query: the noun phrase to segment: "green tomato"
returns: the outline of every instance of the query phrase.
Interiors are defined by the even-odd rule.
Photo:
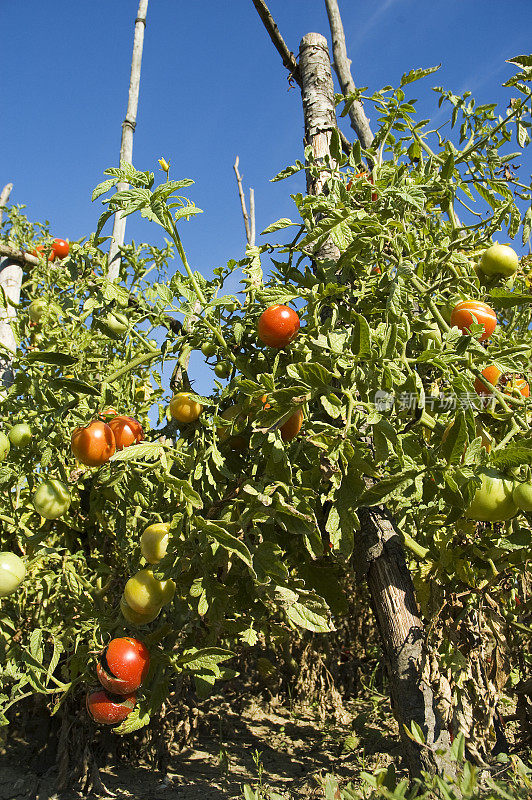
[[[7,456],[10,450],[10,442],[8,436],[4,433],[0,431],[0,462],[4,460]]]
[[[126,316],[122,314],[115,312],[109,312],[106,317],[105,321],[108,327],[116,334],[122,334],[126,332],[128,328],[128,320]]]
[[[466,517],[479,521],[504,521],[513,517],[517,512],[517,507],[512,496],[514,481],[508,479],[493,468],[485,468],[480,471],[481,485],[477,490],[470,505],[465,513]]]
[[[517,253],[510,247],[506,245],[495,244],[485,250],[481,257],[480,266],[480,270],[486,275],[497,275],[506,277],[510,277],[517,271],[519,264],[519,259]]]
[[[8,437],[11,444],[16,447],[25,447],[30,444],[32,437],[32,432],[30,426],[26,423],[20,423],[13,426],[8,433]]]
[[[202,344],[201,349],[202,354],[207,357],[211,357],[215,355],[217,351],[216,345],[212,342],[207,341]]]
[[[147,614],[155,612],[156,609],[169,602],[172,598],[175,591],[175,584],[173,580],[160,581],[155,578],[152,571],[148,569],[143,569],[127,581],[124,591],[124,599],[128,606],[134,611],[141,614]]]
[[[229,375],[231,370],[230,365],[226,362],[220,361],[215,366],[214,371],[217,377],[222,378],[227,378]]]
[[[38,324],[44,316],[48,309],[48,305],[47,301],[43,298],[37,298],[31,302],[28,308],[28,313],[30,318],[33,322]]]
[[[525,512],[532,512],[532,483],[520,483],[516,482],[514,486],[512,497],[514,502],[520,511]]]
[[[12,552],[0,552],[0,597],[4,597],[16,591],[24,579],[26,574],[26,569],[23,560]]]
[[[166,555],[168,542],[170,525],[167,523],[155,523],[145,529],[141,537],[141,549],[143,557],[151,564],[157,563]]]
[[[424,350],[428,350],[431,346],[431,342],[437,345],[441,345],[442,339],[440,328],[436,322],[429,321],[426,323],[428,330],[423,331],[421,335],[421,340]]]
[[[71,502],[71,496],[66,485],[60,481],[55,479],[49,479],[38,486],[33,496],[33,505],[38,514],[48,520],[53,520],[62,516],[69,509]]]
[[[150,623],[159,615],[162,606],[157,606],[151,611],[143,613],[135,612],[127,603],[123,596],[120,601],[120,609],[126,621],[135,626],[138,626]]]

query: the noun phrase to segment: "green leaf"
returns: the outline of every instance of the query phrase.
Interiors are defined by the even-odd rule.
[[[49,382],[52,387],[58,389],[62,389],[74,395],[78,394],[82,394],[94,396],[100,396],[101,393],[99,389],[77,379],[63,378],[54,378]]]
[[[304,164],[298,160],[297,160],[295,164],[284,169],[271,179],[270,178],[270,182],[276,182],[287,178],[295,174],[300,171],[305,169]]]
[[[368,507],[381,504],[386,500],[413,483],[418,474],[418,470],[408,470],[408,471],[383,479],[362,493],[357,500],[357,507]]]
[[[49,351],[33,351],[25,354],[24,359],[30,363],[41,363],[59,366],[70,366],[78,362],[78,358],[64,353]]]
[[[272,233],[278,230],[284,229],[284,228],[296,225],[300,225],[300,223],[293,223],[290,219],[286,218],[281,218],[267,227],[263,230],[261,235]]]
[[[287,374],[298,381],[309,387],[317,390],[329,387],[333,379],[332,373],[320,364],[312,363],[301,363],[297,364],[292,364],[287,367]]]
[[[316,633],[325,633],[333,631],[335,629],[330,619],[329,609],[321,598],[309,594],[306,597],[305,602],[297,601],[286,606],[285,611],[288,617],[293,624],[306,630]]]
[[[204,520],[198,517],[195,519],[198,526],[206,535],[213,539],[225,549],[229,552],[233,553],[245,563],[252,572],[253,566],[251,553],[245,543],[234,536],[221,526],[224,524],[219,521],[216,523]]]
[[[371,332],[367,320],[362,315],[356,314],[354,321],[354,326],[352,348],[356,357],[360,359],[365,359],[371,357]]]
[[[115,453],[111,458],[109,462],[119,461],[126,462],[136,460],[154,460],[159,459],[162,453],[164,453],[164,448],[159,443],[153,442],[141,442],[141,443],[133,445]]]
[[[146,726],[150,723],[150,715],[148,711],[142,710],[138,707],[136,707],[121,724],[113,729],[113,733],[119,735],[125,735],[142,728]]]
[[[418,80],[423,78],[437,71],[441,68],[441,63],[435,67],[427,68],[421,68],[413,69],[403,75],[400,82],[401,87]]]
[[[213,671],[217,674],[218,670],[213,669],[219,664],[234,657],[235,653],[228,649],[216,647],[208,647],[204,648],[193,648],[186,651],[176,659],[176,665],[193,672],[200,671]]]

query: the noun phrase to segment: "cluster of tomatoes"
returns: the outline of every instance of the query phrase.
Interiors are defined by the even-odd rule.
[[[107,725],[118,725],[134,710],[136,703],[136,692],[141,686],[148,675],[150,663],[150,654],[148,648],[139,640],[130,637],[114,638],[101,655],[96,670],[98,679],[102,688],[90,690],[86,696],[86,707],[91,718],[97,723]]]
[[[491,468],[482,468],[478,473],[481,483],[466,511],[466,516],[477,521],[504,521],[512,518],[518,511],[527,512],[532,511],[532,483],[511,479]],[[477,324],[483,329],[479,337],[480,341],[485,341],[491,337],[497,325],[496,312],[488,305],[479,301],[468,300],[459,303],[453,308],[450,319],[451,326],[459,328],[463,334],[469,334],[472,323]],[[484,399],[490,398],[494,388],[500,386],[507,395],[516,394],[528,399],[530,395],[529,383],[523,378],[518,376],[504,376],[496,365],[490,364],[481,371],[482,378],[477,377],[473,385],[478,395]],[[506,245],[495,244],[485,250],[480,261],[478,273],[488,278],[508,278],[516,273],[519,263],[518,256],[512,248]]]
[[[95,419],[86,426],[76,428],[71,435],[71,449],[76,459],[87,466],[98,467],[105,463],[118,451],[142,441],[144,437],[143,428],[135,418],[116,414],[115,410],[111,409],[102,413],[103,419]],[[110,418],[108,422],[103,421],[107,418]]]
[[[41,244],[36,246],[32,251],[32,255],[38,258],[46,258],[48,262],[52,262],[56,259],[61,260],[68,256],[70,248],[69,242],[60,238],[56,238],[49,244]]]
[[[145,568],[139,571],[127,581],[120,603],[121,612],[129,624],[136,626],[147,624],[153,621],[159,614],[163,606],[171,602],[175,594],[176,584],[172,579],[160,580],[156,579],[151,569]],[[168,544],[170,525],[166,523],[154,523],[146,528],[142,534],[140,543],[142,555],[150,565],[156,564],[166,555]]]

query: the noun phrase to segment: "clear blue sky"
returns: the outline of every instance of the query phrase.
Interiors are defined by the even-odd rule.
[[[194,218],[183,231],[191,265],[205,272],[244,252],[244,232],[232,166],[237,153],[246,186],[255,188],[258,232],[278,218],[294,214],[290,193],[304,189],[302,175],[273,185],[268,179],[302,155],[302,109],[298,86],[289,90],[286,72],[250,0],[150,0],[145,38],[137,126],[134,141],[134,165],[141,169],[158,169],[157,159],[162,156],[171,161],[173,178],[188,177],[196,180],[189,196],[205,213]],[[26,204],[29,218],[50,221],[53,235],[75,240],[93,230],[101,210],[99,202],[91,204],[90,195],[106,167],[117,165],[122,121],[126,110],[134,22],[139,0],[27,0],[16,2],[0,2],[0,28],[2,32],[2,76],[0,82],[0,184],[13,181],[12,202]],[[403,72],[415,67],[442,64],[440,72],[409,88],[420,100],[419,109],[425,117],[437,113],[436,96],[429,87],[440,84],[460,93],[469,88],[480,102],[499,101],[505,106],[510,95],[499,87],[512,70],[504,59],[531,51],[532,0],[339,0],[355,82],[376,89],[386,84],[397,84]],[[331,38],[323,0],[269,0],[269,7],[289,47],[297,54],[300,38],[312,30]],[[129,218],[125,238],[161,242],[158,228]],[[344,132],[352,139],[352,132],[343,119]]]

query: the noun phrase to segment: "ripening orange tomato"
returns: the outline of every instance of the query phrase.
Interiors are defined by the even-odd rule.
[[[508,381],[505,387],[504,392],[506,394],[521,394],[524,398],[528,398],[530,395],[530,388],[528,382],[524,379],[518,376],[514,375],[511,380]]]
[[[464,301],[457,304],[453,309],[450,319],[451,327],[458,327],[463,334],[469,334],[469,329],[472,323],[477,323],[483,326],[484,330],[480,337],[480,342],[488,339],[493,333],[497,324],[497,320],[495,312],[491,307],[484,303],[479,301]]]
[[[283,441],[288,442],[292,441],[297,435],[301,429],[303,420],[303,413],[302,408],[293,413],[280,428],[281,437]],[[269,409],[271,407],[267,400],[267,395],[262,395],[261,401],[265,410]]]
[[[483,370],[482,369],[482,374],[486,380],[494,386],[496,386],[502,373],[495,365],[490,365]],[[480,395],[487,395],[491,394],[492,390],[483,384],[480,378],[476,378],[474,384],[475,391]]]
[[[88,466],[99,466],[107,462],[115,452],[116,446],[114,435],[112,429],[104,422],[100,420],[95,420],[84,427],[79,427],[74,430],[71,436],[71,446],[73,454],[78,461]]]
[[[46,260],[46,256],[44,252],[45,246],[41,244],[35,247],[31,252],[32,255],[38,258],[42,258],[42,259]],[[55,253],[53,249],[48,253],[48,261],[53,262],[55,258]]]
[[[142,427],[136,419],[126,416],[115,416],[107,423],[113,434],[116,444],[116,449],[119,451],[134,444],[136,444],[143,440],[144,436]]]

